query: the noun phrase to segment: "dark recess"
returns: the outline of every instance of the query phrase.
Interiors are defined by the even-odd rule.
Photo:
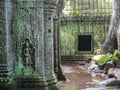
[[[91,35],[78,35],[78,51],[91,51],[92,50],[91,47],[91,42],[92,44],[91,39]]]

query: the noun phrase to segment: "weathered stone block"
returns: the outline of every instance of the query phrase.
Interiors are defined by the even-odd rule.
[[[114,77],[118,80],[120,80],[120,68],[110,68],[108,72],[108,76],[110,77]]]

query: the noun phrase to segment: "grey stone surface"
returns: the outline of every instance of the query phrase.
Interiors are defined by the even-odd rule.
[[[26,60],[29,60],[27,59],[28,57],[27,56],[23,58],[22,56],[22,52],[24,52],[23,46],[24,46],[26,38],[27,39],[29,39],[30,43],[29,43],[35,50],[35,52],[31,54],[31,48],[25,48],[29,50],[28,51],[29,57],[34,64],[35,67],[34,70],[35,71],[39,73],[41,78],[44,78],[46,85],[48,84],[52,84],[56,83],[56,80],[55,71],[60,72],[57,70],[60,66],[59,51],[59,38],[58,40],[59,33],[59,29],[58,31],[59,25],[59,20],[60,19],[56,16],[59,15],[59,11],[60,11],[62,6],[63,0],[21,0],[1,0],[0,3],[0,62],[1,60],[0,67],[0,71],[4,71],[8,71],[5,73],[7,75],[7,73],[14,71],[16,67],[18,62],[22,60],[23,63],[25,59]],[[5,74],[4,73],[2,72],[0,74],[0,75]]]
[[[116,81],[116,79],[114,78],[109,78],[111,79],[107,79],[99,83],[100,86],[109,86],[111,82],[117,82]],[[114,84],[115,83],[113,83],[113,84]]]
[[[117,79],[118,80],[120,80],[120,68],[110,68],[108,71],[108,77],[113,77]]]
[[[45,13],[45,37],[44,41],[45,45],[45,75],[47,80],[49,84],[56,82],[56,79],[55,81],[56,77],[54,71],[54,21],[53,23],[54,15],[54,9],[52,9],[46,8]]]
[[[104,81],[100,82],[100,86],[120,86],[120,80],[118,80],[114,78],[109,78],[111,79],[108,79]]]
[[[1,60],[0,67],[0,75],[3,76],[3,77],[8,75],[9,72],[9,74],[12,73],[13,69],[13,61],[15,58],[13,54],[12,55],[13,51],[12,42],[11,30],[11,26],[12,12],[12,2],[9,0],[5,1],[1,0],[3,1],[0,1],[0,62]]]

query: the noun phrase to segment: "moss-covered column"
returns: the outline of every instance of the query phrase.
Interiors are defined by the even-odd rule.
[[[52,85],[56,84],[57,81],[56,76],[54,70],[54,58],[55,60],[54,55],[54,15],[56,7],[57,6],[52,5],[52,3],[48,2],[46,2],[45,9],[45,18],[44,16],[45,20],[45,25],[44,23],[45,27],[45,38],[44,36],[45,42],[44,41],[45,45],[45,48],[44,46],[45,52],[45,59],[44,57],[45,63],[45,74],[48,85]],[[49,89],[52,90],[56,89],[56,90],[59,88],[53,88],[55,89],[51,88]]]
[[[37,6],[36,13],[36,14],[32,16],[37,19],[34,19],[34,23],[33,27],[35,27],[37,24],[37,27],[32,30],[37,30],[35,33],[36,36],[35,37],[36,44],[35,45],[36,49],[35,54],[35,67],[36,71],[40,74],[42,80],[40,81],[44,81],[44,84],[47,85],[46,82],[45,72],[45,68],[44,57],[45,59],[44,54],[45,56],[44,49],[44,45],[45,47],[44,43],[45,45],[44,40],[44,31],[45,33],[44,29],[45,25],[44,27],[44,20],[45,22],[44,17],[44,0],[40,0],[42,1],[35,1],[36,3],[36,8]]]
[[[10,77],[13,71],[13,61],[15,57],[14,56],[12,49],[12,45],[11,32],[11,26],[12,10],[12,4],[11,0],[0,0],[0,89],[3,90],[9,90],[10,88],[10,87],[8,83],[10,82]]]
[[[17,66],[15,70],[15,82],[16,80],[18,90],[43,90],[47,89],[46,86],[46,82],[44,68],[44,31],[44,0],[18,0],[13,2],[14,4],[14,12],[13,16],[16,17],[12,20],[16,20],[12,23],[12,28],[14,28],[14,34],[16,31],[17,37],[16,35],[17,40],[17,44],[16,42],[17,48],[17,56],[18,60],[16,60],[17,64]]]

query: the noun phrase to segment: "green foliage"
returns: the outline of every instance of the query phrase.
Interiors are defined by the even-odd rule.
[[[120,51],[117,50],[116,49],[112,55],[112,58],[110,58],[114,61],[119,61],[120,59]]]
[[[76,9],[71,11],[71,15],[75,15],[75,16],[80,14],[80,10]]]
[[[98,62],[99,65],[102,65],[111,60],[112,54],[108,53],[108,54],[101,56]]]
[[[108,62],[109,61],[115,62],[120,60],[120,51],[116,50],[115,50],[113,54],[109,53],[105,55],[101,56],[98,62],[99,65],[102,65]]]

